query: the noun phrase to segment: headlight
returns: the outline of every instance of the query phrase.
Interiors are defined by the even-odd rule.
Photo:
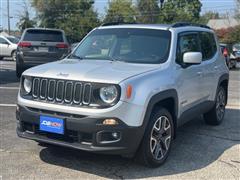
[[[100,89],[100,97],[102,100],[103,101],[106,103],[111,104],[117,99],[118,95],[118,91],[116,87],[112,85],[111,86],[103,87]]]
[[[25,92],[28,94],[31,92],[32,84],[32,82],[30,78],[29,77],[25,77],[23,83],[23,87]]]

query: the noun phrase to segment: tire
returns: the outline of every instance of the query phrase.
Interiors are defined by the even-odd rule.
[[[12,60],[15,61],[16,61],[16,50],[14,50],[11,54]]]
[[[16,62],[16,75],[19,79],[20,78],[23,72],[23,68],[18,64]]]
[[[163,164],[166,160],[169,154],[171,147],[174,134],[174,130],[172,117],[168,110],[164,108],[159,108],[153,112],[149,121],[149,123],[147,127],[141,144],[137,153],[137,161],[146,166],[151,167],[158,167]]]
[[[206,124],[213,125],[220,125],[222,122],[224,118],[225,113],[226,99],[226,94],[227,94],[225,90],[221,85],[218,89],[214,106],[210,111],[204,114],[204,119],[206,123]]]
[[[0,60],[1,60],[5,57],[0,56]]]

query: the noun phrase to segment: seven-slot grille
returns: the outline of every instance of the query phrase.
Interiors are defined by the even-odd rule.
[[[39,100],[57,103],[71,104],[80,105],[88,105],[91,103],[92,91],[92,84],[90,83],[64,80],[60,80],[41,78],[33,78],[32,96],[34,100]]]

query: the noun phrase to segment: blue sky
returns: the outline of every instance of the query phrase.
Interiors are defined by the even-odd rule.
[[[235,0],[200,0],[203,4],[202,8],[202,12],[210,11],[210,10],[222,13],[228,13],[229,15],[233,14],[235,6]],[[18,20],[18,16],[23,10],[23,5],[22,5],[24,0],[8,0],[10,1],[10,8],[11,24],[11,29],[16,29],[16,24]],[[7,28],[7,0],[0,0],[0,24],[3,28]],[[104,14],[106,6],[107,6],[109,0],[95,0],[95,8],[100,14]],[[34,9],[30,9],[32,17],[35,14]],[[25,0],[28,4],[30,0]]]

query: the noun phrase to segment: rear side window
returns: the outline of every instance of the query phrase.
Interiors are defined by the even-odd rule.
[[[44,30],[27,30],[24,36],[23,41],[36,41],[53,42],[63,42],[63,33],[60,31]]]
[[[210,59],[216,54],[217,48],[214,36],[212,33],[205,32],[201,32],[200,34],[201,46],[203,56],[203,60],[208,60]]]
[[[198,33],[191,33],[187,34],[184,34],[180,35],[178,42],[177,53],[177,60],[176,58],[177,63],[182,63],[183,59],[183,57],[184,53],[189,52],[198,52],[202,51],[200,49],[198,37]]]

